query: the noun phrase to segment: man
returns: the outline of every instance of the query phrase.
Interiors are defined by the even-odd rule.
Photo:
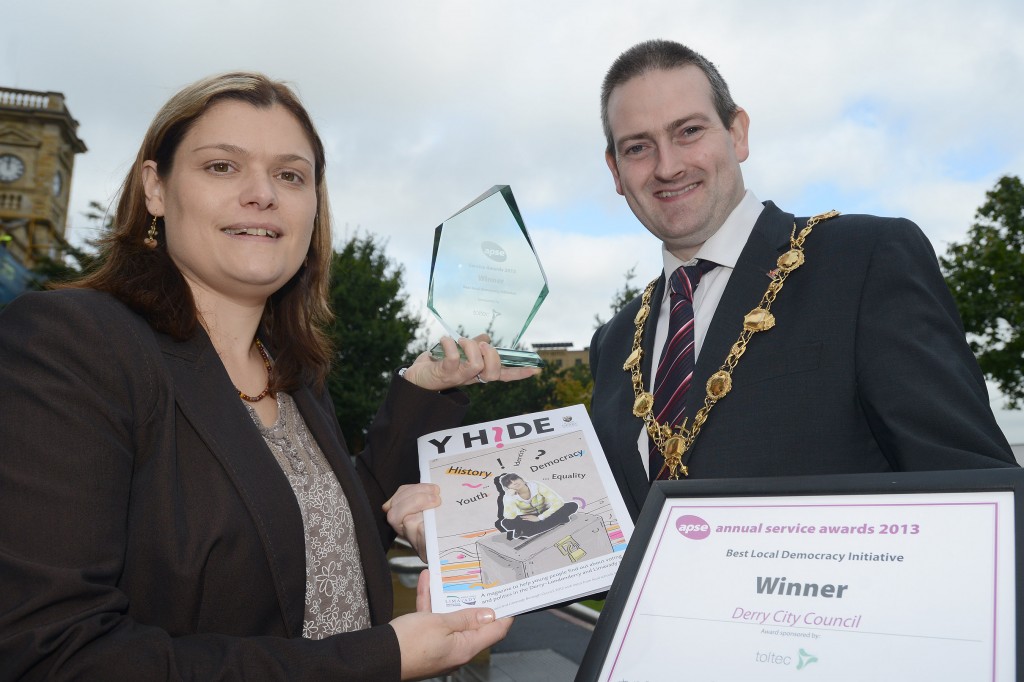
[[[572,514],[578,510],[578,504],[574,502],[565,503],[559,494],[539,481],[526,481],[516,473],[507,473],[499,476],[498,483],[502,492],[502,515],[495,524],[498,529],[511,534],[509,539],[528,538],[546,531],[568,522]]]
[[[631,302],[595,333],[591,346],[594,424],[631,515],[636,518],[654,477],[696,478],[873,472],[1014,466],[1013,455],[991,412],[982,375],[964,337],[962,325],[927,238],[911,221],[860,215],[825,217],[797,219],[745,190],[740,165],[748,157],[748,114],[734,103],[724,80],[707,59],[678,43],[649,40],[623,53],[607,72],[602,92],[602,117],[608,144],[606,159],[617,189],[642,224],[663,243],[664,271],[645,296]],[[648,297],[650,313],[638,315]]]

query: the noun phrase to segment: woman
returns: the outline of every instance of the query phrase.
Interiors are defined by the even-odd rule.
[[[476,381],[522,378],[532,372],[502,369],[495,351],[482,341],[463,340],[464,361],[449,338],[441,362],[423,356],[392,380],[389,394],[369,433],[367,450],[352,464],[324,387],[331,352],[320,329],[331,315],[325,299],[331,242],[323,146],[306,111],[287,87],[257,74],[234,73],[206,79],[180,91],[158,112],[123,186],[103,265],[72,288],[20,297],[0,317],[0,672],[3,679],[412,679],[452,668],[504,636],[509,624],[484,608],[445,615],[422,612],[391,619],[392,597],[384,550],[395,536],[381,505],[385,504],[398,530],[434,501],[414,484],[389,501],[399,486],[417,480],[415,437],[459,423],[467,401],[452,387]]]

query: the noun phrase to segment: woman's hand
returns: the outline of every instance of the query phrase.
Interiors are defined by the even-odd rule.
[[[441,675],[467,663],[474,655],[504,638],[512,624],[512,617],[496,620],[493,610],[486,608],[472,608],[444,614],[430,614],[429,572],[425,570],[420,573],[417,589],[417,613],[404,615],[392,620],[390,624],[398,637],[401,653],[401,680],[412,680]]]
[[[492,381],[512,381],[534,376],[540,373],[540,368],[524,367],[502,367],[497,351],[488,343],[489,338],[485,333],[471,339],[461,338],[458,343],[449,337],[442,337],[441,343],[446,356],[440,360],[435,360],[428,351],[422,353],[404,374],[404,378],[425,389],[438,391],[478,382],[486,383]],[[462,359],[459,352],[460,346],[466,357]]]
[[[423,510],[438,507],[441,503],[439,486],[427,483],[401,485],[392,497],[381,507],[386,514],[388,522],[399,536],[409,542],[422,560],[427,562],[423,522]]]

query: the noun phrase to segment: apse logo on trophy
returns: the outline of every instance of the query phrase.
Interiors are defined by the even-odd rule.
[[[457,338],[486,332],[505,366],[543,366],[543,360],[535,353],[517,348],[519,341],[548,293],[547,280],[511,190],[508,185],[496,185],[438,226],[435,231],[427,305],[450,336]],[[431,350],[434,357],[444,357],[439,343]]]

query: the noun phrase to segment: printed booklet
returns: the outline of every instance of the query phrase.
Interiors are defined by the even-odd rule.
[[[439,485],[442,505],[424,513],[433,612],[447,612],[471,606],[492,607],[499,617],[514,615],[608,590],[634,528],[584,406],[577,405],[441,431],[418,438],[421,480]]]

